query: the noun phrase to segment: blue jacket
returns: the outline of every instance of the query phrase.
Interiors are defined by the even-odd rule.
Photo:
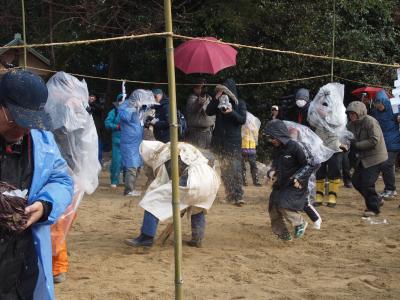
[[[71,201],[73,193],[73,183],[72,179],[68,174],[66,162],[62,157],[51,133],[45,131],[35,130],[31,130],[33,145],[34,168],[32,181],[29,193],[28,203],[31,204],[39,199],[52,203],[52,209],[47,221],[45,222],[32,225],[32,230],[36,252],[39,259],[39,276],[34,295],[34,300],[47,300],[54,299],[54,292],[52,270],[52,251],[50,229],[50,225],[56,222]]]
[[[397,121],[397,114],[393,114],[392,106],[388,97],[383,89],[377,93],[374,101],[383,103],[385,107],[385,110],[381,112],[375,109],[375,108],[370,111],[371,116],[373,116],[379,123],[383,133],[387,151],[394,151],[392,152],[400,151],[400,139],[399,124]]]
[[[105,120],[105,128],[111,130],[112,134],[112,143],[115,144],[120,144],[121,132],[122,131],[118,130],[118,126],[120,123],[120,117],[117,112],[118,110],[114,107],[108,114],[106,119]]]
[[[170,140],[169,119],[169,98],[165,96],[164,96],[159,105],[154,106],[155,112],[155,118],[159,119],[159,120],[154,126],[154,135],[156,139],[156,140],[160,141],[164,143],[168,143]]]
[[[139,116],[139,112],[134,108],[128,106],[130,101],[125,101],[119,108],[119,112],[121,131],[121,136],[120,145],[122,160],[122,165],[127,168],[138,168],[142,166],[143,162],[139,152],[139,147],[143,139],[143,128],[140,121]]]

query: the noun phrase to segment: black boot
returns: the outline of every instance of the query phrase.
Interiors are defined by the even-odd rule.
[[[126,245],[128,245],[132,247],[152,247],[154,242],[154,237],[149,236],[144,234],[140,234],[137,238],[133,239],[127,239],[124,241]]]

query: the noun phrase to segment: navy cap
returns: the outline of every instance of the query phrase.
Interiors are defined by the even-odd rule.
[[[36,129],[51,130],[51,119],[48,113],[45,112],[44,107],[47,101],[48,95],[48,91],[45,83],[41,77],[28,71],[22,70],[13,70],[6,73],[2,78],[0,82],[0,101],[9,111],[14,121],[20,126],[24,128]]]

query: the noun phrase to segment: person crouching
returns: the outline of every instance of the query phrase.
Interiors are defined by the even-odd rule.
[[[308,181],[314,169],[307,159],[307,149],[299,143],[290,139],[290,136],[287,128],[283,121],[279,120],[273,120],[268,122],[264,130],[265,134],[274,148],[273,153],[272,169],[267,176],[274,181],[269,202],[269,212],[272,230],[280,239],[290,241],[292,237],[285,224],[285,220],[294,225],[294,234],[295,238],[302,238],[308,224],[303,218],[301,214],[307,201],[308,193]]]

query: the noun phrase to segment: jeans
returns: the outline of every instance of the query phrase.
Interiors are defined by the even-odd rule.
[[[380,199],[376,191],[375,186],[377,180],[381,169],[381,164],[376,165],[368,168],[364,168],[360,162],[356,168],[352,178],[352,182],[354,187],[364,198],[367,209],[376,213],[380,213]]]
[[[136,179],[137,179],[139,172],[139,168],[135,168],[131,167],[133,168],[125,168],[125,188],[124,193],[125,195],[135,190]]]
[[[197,214],[191,215],[191,219],[192,237],[196,239],[203,239],[205,232],[205,216],[203,212]],[[147,211],[145,211],[142,225],[141,229],[141,233],[151,237],[155,237],[159,221],[154,215]]]
[[[397,157],[399,152],[394,152],[390,151],[389,153],[388,151],[388,158],[383,164],[382,162],[381,169],[382,175],[385,186],[385,191],[394,191],[396,190],[395,173],[395,165]]]
[[[243,152],[242,157],[242,167],[243,183],[246,184],[246,161],[248,161],[250,166],[251,175],[252,175],[253,184],[259,184],[258,168],[257,166],[256,157],[256,153],[247,153]]]
[[[242,169],[242,157],[241,152],[227,152],[223,153],[219,153],[218,158],[220,163],[221,173],[221,177],[225,190],[226,195],[228,201],[232,202],[236,202],[242,199],[244,194],[242,184],[243,184]]]

